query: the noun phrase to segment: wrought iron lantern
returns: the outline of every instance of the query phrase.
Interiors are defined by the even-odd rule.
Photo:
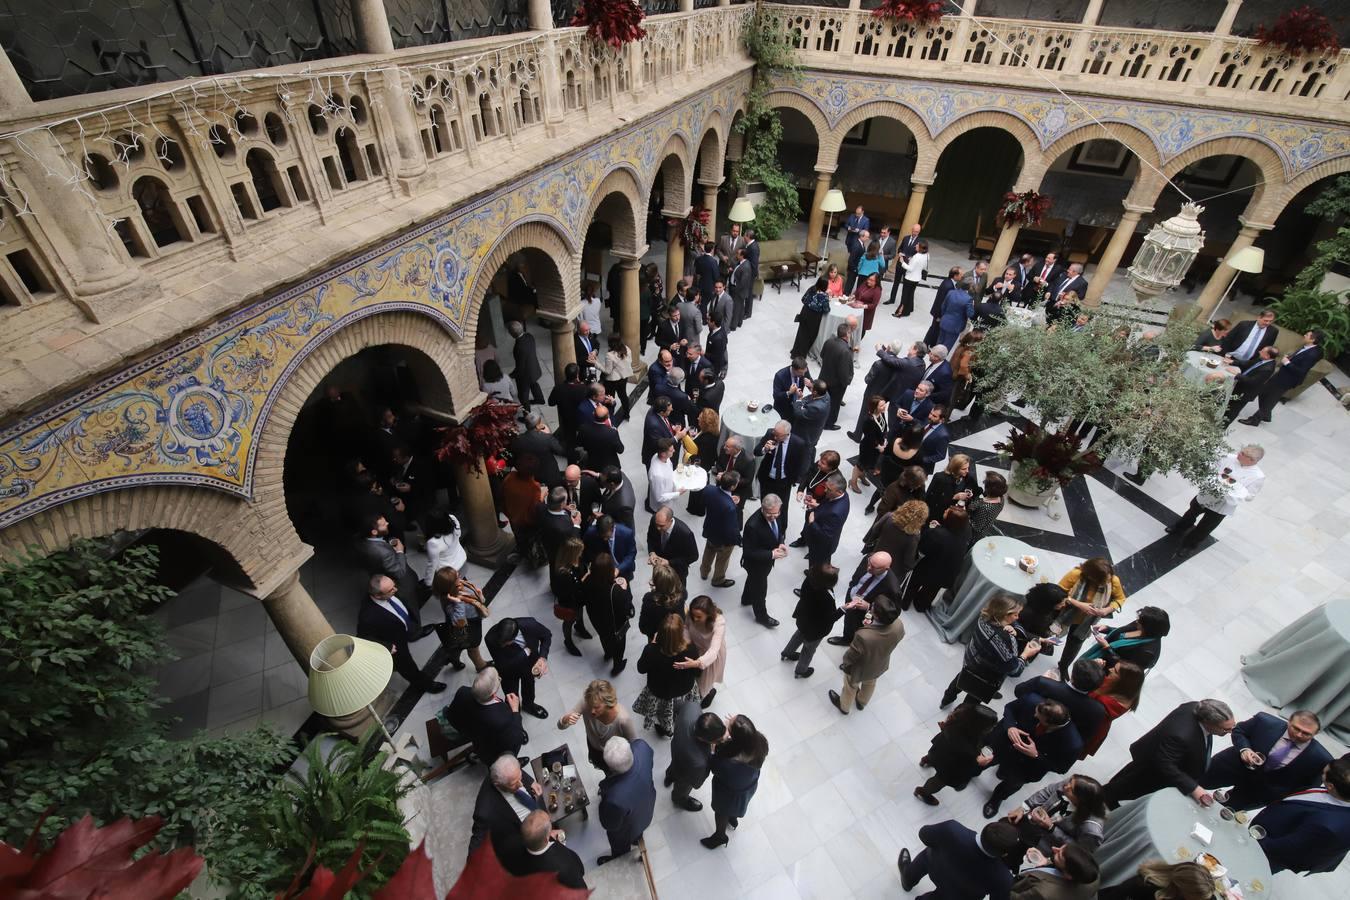
[[[1141,298],[1154,297],[1179,285],[1204,243],[1204,234],[1197,217],[1205,208],[1188,201],[1174,217],[1152,227],[1146,237],[1127,273],[1131,286]]]

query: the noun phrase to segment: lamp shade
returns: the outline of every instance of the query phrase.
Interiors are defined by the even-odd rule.
[[[1252,246],[1247,246],[1232,253],[1225,261],[1230,267],[1238,271],[1252,274],[1261,272],[1264,264],[1264,249]]]
[[[311,653],[308,683],[308,698],[312,708],[320,714],[329,717],[348,716],[364,708],[378,698],[389,682],[393,668],[393,659],[388,649],[378,643],[348,635],[336,634],[322,640]]]
[[[841,212],[848,208],[842,191],[838,189],[831,189],[827,193],[821,204],[821,210],[828,213]]]
[[[728,220],[740,223],[753,221],[755,217],[754,206],[747,197],[739,197],[734,202],[728,214]]]

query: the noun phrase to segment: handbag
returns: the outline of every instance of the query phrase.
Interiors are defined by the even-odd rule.
[[[472,647],[470,632],[466,620],[461,620],[462,624],[456,624],[452,622],[447,622],[442,638],[443,646],[450,650],[466,650]]]
[[[575,621],[577,613],[575,610],[555,602],[553,609],[554,614],[556,618],[565,623],[569,623]]]
[[[1001,687],[1003,679],[999,677],[996,681],[988,676],[971,668],[963,667],[957,678],[957,685],[958,691],[962,691],[978,698],[984,703],[990,702]]]
[[[686,432],[681,438],[681,444],[685,452],[690,456],[696,456],[698,453],[698,447],[694,439]]]

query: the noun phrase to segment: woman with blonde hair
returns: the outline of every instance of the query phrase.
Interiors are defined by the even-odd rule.
[[[629,710],[619,702],[613,685],[608,680],[598,679],[591,681],[585,689],[581,700],[558,719],[557,726],[561,731],[581,721],[584,725],[589,761],[608,776],[610,772],[604,762],[603,749],[610,737],[621,736],[631,741],[637,739],[639,735]]]
[[[633,711],[644,716],[644,728],[653,729],[664,738],[674,735],[674,715],[676,704],[682,701],[700,702],[701,698],[697,686],[698,671],[694,669],[677,669],[674,663],[694,658],[682,616],[672,613],[665,617],[658,632],[645,647],[637,663],[637,671],[647,675],[647,682],[634,704]]]
[[[716,685],[722,682],[725,673],[727,650],[725,639],[726,621],[724,615],[708,595],[700,595],[690,602],[685,628],[690,642],[700,654],[696,659],[685,660],[674,663],[676,669],[699,669],[698,688],[702,697],[701,706],[705,709],[709,707],[716,693]]]
[[[1120,884],[1099,890],[1098,900],[1213,900],[1216,896],[1214,877],[1199,863],[1188,861],[1170,864],[1160,860],[1150,860],[1141,864],[1135,875]]]
[[[837,264],[830,264],[828,268],[825,276],[827,280],[827,294],[832,298],[842,298],[844,294],[844,279],[839,270]]]
[[[466,667],[459,657],[466,650],[477,671],[482,671],[487,665],[479,649],[482,642],[482,620],[490,615],[484,596],[479,588],[460,576],[457,568],[446,566],[437,570],[432,580],[431,594],[440,601],[446,620],[439,630],[443,645],[451,651],[450,662],[457,672]]]
[[[964,453],[956,453],[950,457],[944,470],[933,476],[926,493],[926,498],[929,509],[929,520],[937,522],[941,522],[947,509],[956,506],[964,508],[971,501],[980,497],[982,490],[976,479],[971,458]]]
[[[1027,664],[1040,652],[1040,642],[1034,639],[1024,642],[1026,635],[1016,624],[1023,606],[1022,599],[1006,593],[996,593],[982,611],[964,654],[962,668],[946,689],[940,703],[943,708],[951,704],[962,690],[967,693],[966,702],[978,701],[987,704],[999,693],[1005,678],[1022,674]]]
[[[716,462],[718,445],[721,434],[721,418],[715,409],[705,408],[699,412],[696,422],[698,434],[693,439],[694,449],[689,461],[710,472]],[[687,511],[692,515],[704,516],[704,500],[701,491],[692,491],[689,496]]]

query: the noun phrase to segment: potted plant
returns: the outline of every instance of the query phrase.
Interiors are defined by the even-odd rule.
[[[1022,506],[1033,507],[1043,505],[1056,488],[1066,485],[1078,476],[1093,471],[1101,466],[1102,460],[1094,452],[1081,450],[1082,440],[1077,434],[1045,429],[1033,423],[1022,429],[1013,426],[1007,441],[995,443],[994,448],[1004,460],[1011,461],[1008,498]]]
[[[940,21],[943,15],[944,4],[938,0],[881,0],[880,4],[873,10],[873,16],[890,22],[897,25],[912,23],[917,26],[926,26]]]
[[[1277,48],[1290,56],[1333,53],[1340,49],[1339,37],[1335,27],[1325,14],[1309,6],[1303,6],[1282,12],[1270,27],[1258,26],[1254,35],[1259,46]]]
[[[492,461],[498,458],[518,433],[515,421],[520,405],[490,397],[469,413],[461,423],[436,428],[441,442],[434,453],[439,461],[475,472],[482,472],[484,460]]]
[[[1053,204],[1052,198],[1041,194],[1033,189],[1020,193],[1010,191],[1005,194],[1001,205],[997,213],[997,221],[1001,226],[1033,226],[1039,224]]]
[[[708,242],[711,225],[710,220],[710,210],[702,206],[695,206],[685,218],[670,220],[669,224],[679,228],[679,237],[683,246],[687,248],[700,249]]]
[[[647,34],[641,24],[646,14],[636,0],[580,0],[569,26],[586,27],[588,38],[597,43],[618,49],[631,42],[640,40]]]

